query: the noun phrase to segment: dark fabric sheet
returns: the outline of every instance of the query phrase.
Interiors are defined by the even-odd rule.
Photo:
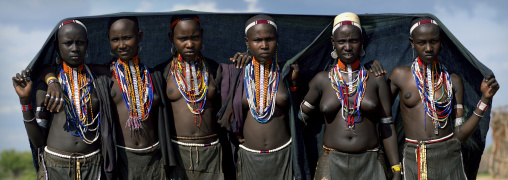
[[[426,144],[427,170],[427,176],[428,180],[461,180],[466,179],[465,174],[462,163],[462,155],[460,149],[460,142],[457,138],[453,138],[446,141],[435,143],[430,144]],[[406,143],[405,148],[403,152],[404,153],[403,166],[405,179],[410,180],[418,180],[418,165],[416,157],[416,149],[418,144],[410,143]]]
[[[222,165],[222,148],[220,143],[211,146],[201,147],[197,147],[185,146],[174,143],[173,144],[176,153],[175,157],[177,161],[177,165],[172,171],[171,175],[171,179],[179,180],[194,179],[203,179],[224,180],[224,175]]]
[[[316,169],[316,173],[314,178],[319,180],[324,179],[334,180],[339,179],[363,179],[382,180],[386,179],[386,175],[382,166],[378,160],[378,152],[368,152],[356,154],[351,154],[335,151],[330,151],[323,148],[323,152],[318,161]]]
[[[293,180],[292,153],[291,146],[288,146],[278,151],[269,153],[258,153],[250,152],[242,148],[239,148],[238,153],[238,161],[237,180],[259,180],[264,179],[289,180]]]
[[[289,71],[289,63],[298,62],[300,66],[301,78],[298,97],[303,98],[307,89],[306,85],[316,73],[327,68],[331,61],[329,54],[332,49],[330,41],[331,29],[330,25],[335,15],[324,16],[304,15],[292,15],[272,14],[277,23],[279,36],[278,49],[278,58],[280,63],[291,62],[284,65],[281,72],[283,78]],[[88,28],[89,45],[87,52],[89,56],[84,63],[104,64],[111,60],[109,53],[111,49],[107,39],[107,23],[110,16],[133,15],[139,18],[140,28],[144,33],[140,57],[147,66],[152,67],[165,61],[171,56],[170,50],[171,46],[167,34],[170,30],[170,19],[173,14],[191,13],[188,11],[176,11],[157,13],[123,13],[85,17],[67,18],[81,20]],[[395,66],[408,65],[412,62],[412,52],[408,42],[410,23],[413,17],[424,15],[432,16],[440,23],[439,19],[430,14],[359,14],[361,22],[365,30],[366,40],[364,47],[367,55],[360,60],[362,64],[377,58],[389,73]],[[204,55],[213,59],[218,63],[228,63],[228,59],[236,52],[244,52],[246,49],[244,39],[244,25],[246,20],[255,14],[241,14],[190,12],[198,14],[204,31]],[[465,93],[465,103],[466,117],[470,116],[480,96],[479,84],[483,77],[492,73],[489,69],[479,62],[452,34],[445,25],[441,25],[444,31],[443,50],[439,58],[451,73],[456,73],[463,78]],[[472,178],[476,177],[481,155],[485,146],[485,138],[489,127],[490,111],[489,107],[484,118],[470,139],[462,145],[465,167],[468,177]],[[306,142],[307,158],[311,167],[306,169],[313,171],[322,145],[323,120],[316,120],[308,125],[303,133]],[[54,40],[53,33],[58,28],[56,26],[44,45],[28,67],[36,74],[37,68],[44,64],[53,63],[56,56],[53,44]],[[394,112],[400,147],[401,153],[404,136],[400,113]],[[398,99],[392,109],[398,110]]]
[[[120,179],[126,180],[149,179],[155,180],[157,179],[161,180],[166,178],[162,158],[160,144],[156,146],[147,150],[134,150],[136,151],[125,149],[126,148],[117,147],[118,158],[117,161],[117,166],[118,168],[116,176]]]
[[[64,158],[60,157],[45,152],[43,153],[44,159],[44,164],[39,165],[41,168],[38,173],[38,179],[46,179],[71,180],[76,178],[77,174],[76,160],[80,162],[80,175],[81,179],[85,180],[96,180],[101,179],[102,175],[102,168],[101,170],[102,162],[102,158],[100,153],[93,155],[89,157],[77,160]]]
[[[104,163],[103,166],[105,174],[107,179],[114,179],[114,174],[116,158],[116,136],[115,138],[116,133],[113,126],[111,110],[110,95],[110,83],[112,83],[108,77],[104,76],[96,76],[96,80],[95,84],[96,92],[98,97],[101,102],[101,115],[100,113],[101,125],[101,151],[103,158]]]

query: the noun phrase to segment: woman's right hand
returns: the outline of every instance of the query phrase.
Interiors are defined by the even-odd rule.
[[[387,74],[386,70],[384,70],[382,65],[381,64],[378,60],[372,60],[374,61],[367,62],[365,65],[366,69],[371,73],[373,73],[376,77],[379,76],[386,74]]]
[[[24,70],[20,72],[22,73],[17,73],[16,75],[12,77],[13,83],[14,88],[16,92],[20,99],[21,104],[25,105],[26,104],[30,104],[31,102],[31,98],[33,82],[30,77],[30,71],[28,70]]]
[[[230,60],[232,62],[237,64],[234,66],[238,69],[245,67],[248,64],[252,61],[252,56],[245,52],[243,53],[237,52],[232,59],[231,57]]]
[[[54,82],[50,84],[49,83],[46,96],[44,100],[44,106],[47,107],[45,108],[51,112],[59,112],[64,109],[63,108],[64,101],[63,100],[63,92],[60,83],[56,82]]]

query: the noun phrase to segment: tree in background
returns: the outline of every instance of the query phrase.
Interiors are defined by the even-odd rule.
[[[36,179],[36,174],[33,167],[32,160],[32,156],[30,151],[18,152],[13,149],[5,150],[0,153],[0,179]]]
[[[508,126],[508,104],[497,108],[492,111],[492,115],[491,124],[493,136],[493,142],[491,154],[489,162],[489,172],[494,179],[503,179],[508,178],[508,171],[505,170],[508,169],[508,132],[507,134]]]

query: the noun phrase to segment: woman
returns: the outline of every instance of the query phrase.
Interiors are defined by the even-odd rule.
[[[343,13],[335,17],[331,40],[333,46],[332,57],[337,60],[337,64],[329,70],[318,73],[309,83],[309,90],[302,103],[299,116],[302,120],[306,120],[313,109],[318,108],[325,118],[325,130],[323,140],[323,153],[318,161],[315,179],[385,179],[385,174],[383,168],[377,159],[378,155],[379,140],[376,124],[380,123],[380,128],[381,137],[393,171],[398,171],[393,178],[400,179],[400,168],[395,131],[391,117],[391,110],[389,94],[389,90],[384,77],[372,77],[359,63],[360,56],[364,53],[362,44],[363,40],[362,31],[358,15],[351,13]]]
[[[173,116],[174,134],[171,134],[171,141],[176,152],[175,156],[177,165],[172,171],[171,176],[172,179],[224,179],[224,173],[222,165],[222,148],[218,138],[218,126],[215,114],[220,106],[220,98],[218,88],[220,80],[216,80],[216,73],[217,65],[212,61],[204,57],[201,53],[203,46],[203,30],[200,25],[202,23],[196,15],[174,15],[171,20],[171,31],[168,36],[173,44],[172,50],[173,58],[166,66],[164,72],[167,85],[165,92],[170,102]]]
[[[281,76],[277,62],[277,57],[276,53],[278,36],[277,27],[273,18],[266,15],[256,15],[247,21],[245,31],[246,35],[245,40],[248,49],[253,57],[252,61],[236,75],[232,72],[236,71],[235,65],[222,65],[222,91],[223,107],[227,107],[221,120],[222,126],[227,127],[230,132],[235,134],[238,138],[239,145],[237,165],[237,179],[288,179],[299,178],[306,175],[299,168],[299,162],[293,162],[293,155],[297,154],[298,150],[293,150],[293,142],[299,143],[297,139],[292,140],[292,123],[289,118],[290,100],[291,94],[284,85],[285,77]]]
[[[56,72],[59,76],[47,79],[47,84],[61,84],[63,92],[63,98],[56,98],[46,93],[42,86],[38,88],[35,99],[36,104],[42,104],[46,97],[55,102],[63,102],[64,111],[56,112],[47,118],[44,113],[38,113],[38,118],[34,114],[31,107],[32,99],[31,95],[33,83],[30,79],[29,70],[25,71],[13,77],[14,87],[22,105],[25,125],[28,135],[32,144],[39,148],[44,147],[44,152],[40,155],[41,159],[39,163],[39,179],[101,179],[101,170],[102,157],[100,153],[100,131],[101,121],[108,118],[105,114],[100,92],[96,89],[103,84],[97,81],[96,77],[84,63],[88,42],[85,25],[77,20],[67,20],[60,25],[55,36],[57,44],[56,48],[58,52],[57,61],[63,60],[63,63],[57,65]],[[47,134],[43,133],[43,129],[33,120],[37,119],[50,119],[51,125]],[[43,109],[38,107],[37,113]]]

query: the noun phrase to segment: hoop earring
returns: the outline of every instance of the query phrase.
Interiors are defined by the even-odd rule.
[[[362,44],[361,50],[359,55],[363,57],[364,55],[365,57],[365,53],[366,53]]]
[[[173,54],[173,56],[176,55],[176,49],[174,44],[171,44],[171,54]]]
[[[333,59],[337,59],[338,57],[337,52],[336,54],[336,50],[334,46],[332,46],[333,48],[332,52],[330,53],[332,54],[330,54]]]
[[[56,53],[56,57],[55,62],[57,64],[61,64],[61,58],[60,58],[58,53]]]
[[[110,50],[110,55],[114,57],[116,57],[116,55],[114,51],[112,50]]]
[[[203,43],[200,51],[203,51],[205,48],[204,49],[205,45]]]
[[[246,53],[249,55],[251,55],[250,51],[248,46],[247,45]]]
[[[86,53],[84,58],[86,58],[84,59],[88,58],[89,54],[88,56],[88,53]]]
[[[142,47],[139,43],[138,45],[138,53],[141,52],[142,48]]]

